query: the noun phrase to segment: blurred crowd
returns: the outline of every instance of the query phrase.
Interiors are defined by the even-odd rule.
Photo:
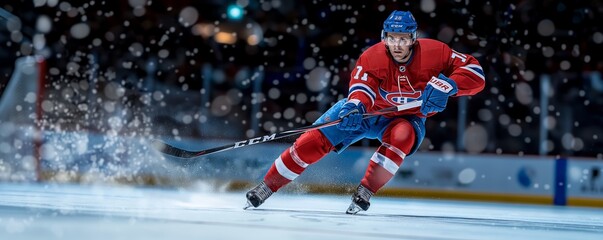
[[[486,74],[486,90],[468,99],[453,100],[445,112],[436,115],[427,122],[427,135],[420,151],[450,151],[498,154],[580,156],[603,159],[603,80],[601,76],[603,61],[598,53],[603,52],[603,4],[599,1],[480,1],[458,0],[386,1],[332,1],[322,0],[300,1],[268,0],[204,1],[130,0],[126,1],[12,0],[0,2],[0,6],[20,19],[19,24],[7,22],[0,24],[0,91],[7,84],[14,68],[14,60],[21,56],[37,54],[47,58],[47,98],[68,110],[51,112],[50,126],[61,125],[60,129],[80,128],[103,132],[111,123],[105,120],[118,118],[125,134],[142,134],[189,138],[216,138],[239,139],[309,125],[329,106],[347,95],[347,81],[354,62],[364,49],[379,41],[383,21],[392,10],[410,10],[419,23],[419,37],[439,39],[458,51],[474,55],[481,63]],[[374,142],[357,143],[367,146]]]

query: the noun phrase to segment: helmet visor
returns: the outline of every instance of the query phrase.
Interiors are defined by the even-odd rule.
[[[410,34],[387,34],[387,35],[384,40],[385,41],[387,45],[392,46],[398,45],[399,46],[406,47],[410,46],[414,44],[414,40],[411,36]]]

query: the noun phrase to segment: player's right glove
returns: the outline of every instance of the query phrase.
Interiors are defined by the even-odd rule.
[[[353,99],[346,102],[342,107],[338,115],[341,120],[341,122],[337,125],[338,129],[346,131],[352,131],[357,130],[360,128],[364,112],[366,112],[365,107],[358,99]]]
[[[451,79],[447,77],[440,73],[438,77],[432,77],[426,86],[423,92],[422,96],[423,104],[420,109],[421,113],[426,116],[432,112],[440,112],[444,110],[446,106],[449,97],[457,93],[458,89],[456,83]]]

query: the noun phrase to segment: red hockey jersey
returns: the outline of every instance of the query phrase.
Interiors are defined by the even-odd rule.
[[[473,56],[456,52],[442,42],[429,39],[418,39],[408,63],[398,64],[389,54],[384,43],[380,42],[370,47],[362,53],[353,70],[350,78],[348,99],[358,99],[364,104],[369,112],[413,101],[419,100],[426,85],[432,76],[437,76],[441,73],[455,81],[459,90],[455,96],[474,95],[485,87],[485,78],[483,70],[479,63]],[[408,110],[396,113],[387,116],[408,115],[414,115],[423,116],[418,107]],[[429,116],[436,114],[431,112]]]

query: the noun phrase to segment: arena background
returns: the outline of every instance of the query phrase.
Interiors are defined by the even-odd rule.
[[[106,1],[15,0],[0,2],[5,11],[0,29],[0,89],[8,110],[18,112],[4,112],[3,123],[14,123],[12,116],[28,113],[10,102],[27,100],[27,94],[7,90],[19,65],[17,59],[37,55],[41,82],[25,82],[36,91],[37,116],[31,125],[45,133],[41,144],[24,131],[4,133],[2,146],[2,179],[8,181],[83,181],[92,173],[102,175],[101,182],[116,178],[128,183],[181,185],[187,182],[219,176],[219,181],[232,181],[244,174],[246,183],[258,180],[284,145],[261,151],[252,148],[251,153],[235,150],[211,159],[188,161],[165,158],[157,153],[140,153],[151,148],[144,140],[161,139],[181,144],[189,149],[199,149],[309,125],[332,104],[347,95],[347,82],[355,61],[364,49],[379,41],[383,21],[392,10],[411,10],[419,24],[419,36],[443,41],[456,50],[473,55],[479,60],[486,74],[486,88],[476,96],[451,100],[446,110],[427,121],[427,134],[418,154],[435,154],[439,156],[464,155],[487,159],[499,157],[504,159],[545,158],[552,164],[555,160],[580,159],[589,162],[577,171],[577,178],[598,198],[601,193],[600,165],[603,158],[603,81],[601,77],[603,34],[601,27],[602,4],[598,1],[442,1],[434,0],[412,1],[248,1],[146,1],[142,0]],[[528,186],[533,182],[533,170],[519,166],[519,175]],[[355,144],[359,151],[371,151],[379,144],[370,140]],[[22,154],[23,144],[31,140],[36,153]],[[250,162],[236,160],[250,156],[256,159]],[[292,142],[291,137],[277,142],[284,144]],[[178,178],[175,183],[162,178]],[[88,147],[79,146],[84,138]]]

